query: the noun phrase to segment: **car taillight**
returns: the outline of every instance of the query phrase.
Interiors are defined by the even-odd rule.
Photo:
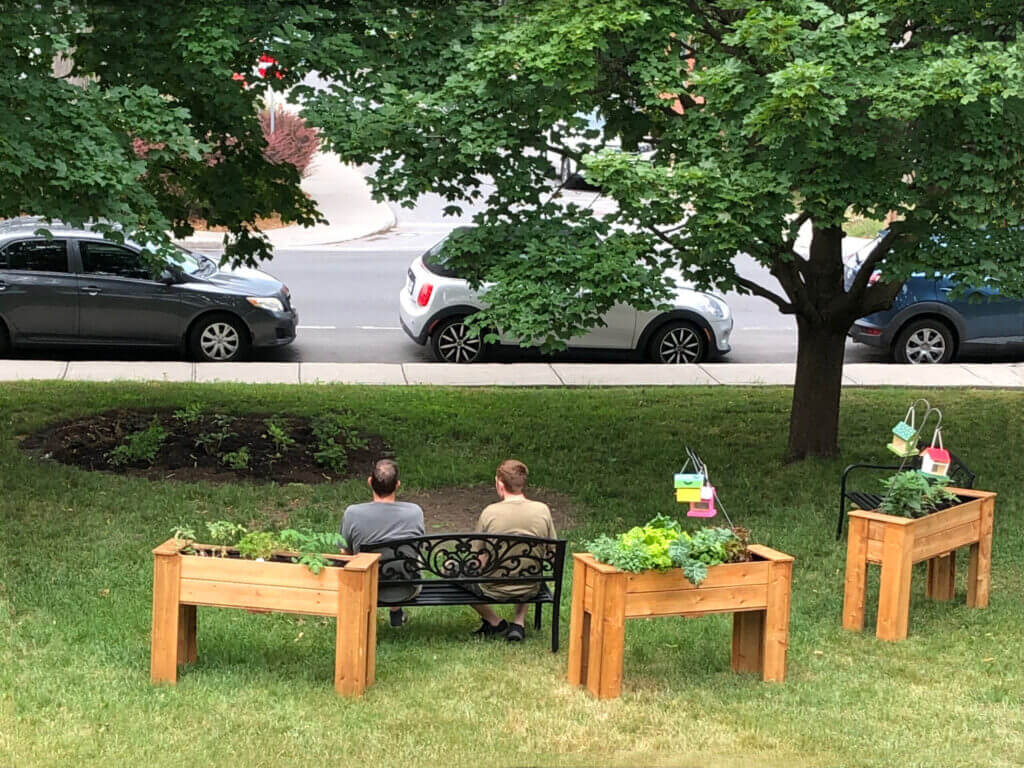
[[[868,283],[869,286],[872,286],[879,282],[881,275],[880,271],[874,271],[869,278]]]
[[[433,285],[428,283],[421,285],[417,298],[418,305],[424,307],[429,303],[433,290]]]

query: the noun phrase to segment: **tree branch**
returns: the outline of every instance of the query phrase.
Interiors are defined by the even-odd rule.
[[[736,284],[746,289],[754,295],[767,299],[776,305],[782,314],[796,314],[796,310],[793,304],[787,301],[775,293],[752,281],[735,274],[735,280]]]

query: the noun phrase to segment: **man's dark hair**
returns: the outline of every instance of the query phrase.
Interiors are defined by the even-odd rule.
[[[398,485],[399,479],[399,471],[397,463],[390,459],[381,459],[375,463],[370,482],[374,493],[379,496],[388,496],[394,493]]]

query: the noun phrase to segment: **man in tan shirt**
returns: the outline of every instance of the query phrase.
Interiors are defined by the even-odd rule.
[[[479,533],[505,534],[554,539],[556,534],[549,508],[541,502],[529,500],[524,495],[527,483],[528,469],[522,462],[512,459],[502,462],[496,471],[495,488],[501,501],[484,508],[475,530]],[[489,637],[505,634],[508,641],[517,642],[525,639],[525,620],[529,603],[516,603],[515,615],[511,624],[500,618],[490,604],[476,604],[472,606],[483,619],[481,627],[473,633],[478,636]],[[474,584],[474,591],[482,597],[503,600],[533,597],[540,587],[537,583],[495,583]],[[534,549],[531,554],[540,557],[543,553]],[[503,572],[502,575],[514,576],[516,572]]]

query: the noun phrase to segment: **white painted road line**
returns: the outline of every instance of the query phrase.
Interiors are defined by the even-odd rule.
[[[392,331],[397,331],[402,330],[400,326],[381,326],[365,325],[356,326],[357,329],[362,330],[369,330]]]
[[[299,325],[295,327],[299,330],[337,330],[337,327],[332,325]]]

